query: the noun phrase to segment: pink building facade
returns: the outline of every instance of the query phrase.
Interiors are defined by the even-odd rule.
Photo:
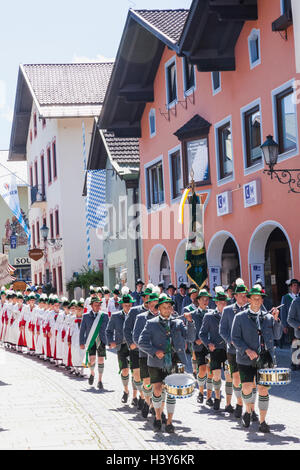
[[[194,0],[190,11],[131,11],[126,24],[110,85],[100,120],[101,125],[122,135],[135,135],[140,137],[140,183],[142,190],[141,199],[143,206],[142,228],[145,278],[155,282],[162,280],[177,284],[186,279],[184,258],[186,238],[178,221],[178,207],[183,189],[190,185],[190,169],[194,171],[197,193],[204,196],[204,225],[210,285],[231,283],[239,275],[251,286],[260,277],[274,303],[287,291],[285,280],[300,276],[300,255],[298,210],[300,201],[300,194],[289,191],[289,187],[263,173],[266,168],[260,147],[270,134],[279,145],[278,168],[300,168],[298,128],[300,120],[297,93],[299,76],[296,71],[292,20],[285,21],[286,9],[290,8],[288,2],[262,0],[246,2],[245,9],[235,8],[235,18],[232,10],[219,6],[210,9],[210,4]],[[117,79],[129,38],[132,46],[126,62],[127,70]],[[137,62],[142,62],[141,45],[143,36],[147,50],[143,73],[137,69]],[[115,112],[106,110],[114,96],[118,97]],[[179,15],[176,19],[178,30],[174,31],[175,15]],[[156,228],[149,237],[149,227]],[[137,31],[132,33],[135,22]]]

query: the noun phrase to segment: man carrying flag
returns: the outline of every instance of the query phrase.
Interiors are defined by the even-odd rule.
[[[104,368],[104,359],[106,356],[106,335],[105,333],[108,322],[108,314],[105,312],[100,312],[101,303],[102,301],[96,297],[91,299],[91,310],[87,313],[83,315],[79,335],[80,348],[85,350],[85,365],[89,366],[91,373],[89,380],[89,384],[92,385],[94,381],[95,374],[96,354],[98,354],[98,388],[99,390],[103,389],[102,379]]]
[[[192,191],[188,199],[190,210],[190,231],[186,247],[185,262],[187,265],[186,273],[191,282],[196,285],[199,289],[203,288],[207,282],[207,263],[205,246],[204,241],[204,227],[202,206],[200,197],[195,193],[193,175],[192,175],[191,188],[185,192]],[[183,198],[186,200],[187,196]]]

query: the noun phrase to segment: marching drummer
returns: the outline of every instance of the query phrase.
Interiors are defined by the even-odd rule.
[[[216,304],[216,309],[208,312],[204,316],[199,334],[199,337],[205,346],[209,350],[210,356],[210,370],[213,375],[213,384],[215,392],[215,398],[213,406],[214,410],[219,410],[221,399],[221,377],[222,367],[224,368],[227,357],[226,354],[226,344],[219,332],[219,326],[222,314],[223,311],[227,304],[228,298],[222,286],[216,286],[215,291],[216,295],[213,299]],[[226,393],[227,405],[225,409],[226,412],[232,412],[231,402],[232,388],[232,380],[229,374],[225,374],[226,380]]]
[[[233,321],[231,336],[233,344],[236,348],[236,358],[242,386],[242,396],[246,410],[242,417],[243,426],[247,428],[250,426],[251,416],[251,410],[253,405],[252,398],[253,381],[257,378],[258,371],[261,367],[259,359],[261,359],[267,354],[270,360],[268,365],[271,367],[272,362],[275,363],[274,340],[279,340],[282,334],[282,325],[279,318],[279,309],[273,308],[270,314],[262,309],[264,298],[266,294],[260,285],[256,284],[247,294],[249,301],[249,307],[236,315]],[[260,424],[259,431],[266,433],[271,431],[265,420],[267,413],[269,402],[268,386],[258,384],[259,400],[258,398],[259,418]]]
[[[232,324],[236,314],[246,309],[248,305],[248,300],[247,296],[248,290],[242,278],[238,278],[235,282],[235,288],[234,293],[235,303],[229,305],[224,308],[220,323],[220,333],[227,345],[227,359],[229,366],[230,373],[232,377],[234,394],[236,398],[237,402],[234,412],[234,416],[237,418],[241,418],[243,405],[242,398],[242,393],[239,373],[236,358],[236,350],[232,342],[231,335]],[[255,415],[253,410],[252,415],[252,419]]]
[[[184,313],[187,320],[187,325],[185,326],[182,320],[171,317],[173,312],[174,301],[165,293],[159,296],[157,307],[159,311],[159,315],[146,323],[145,327],[140,336],[138,344],[140,349],[148,354],[148,358],[147,363],[149,371],[151,384],[153,385],[153,391],[152,400],[156,415],[154,422],[154,431],[161,431],[162,422],[161,418],[163,395],[163,380],[172,373],[177,363],[187,364],[187,360],[185,351],[186,341],[194,342],[196,333],[195,324],[190,313]],[[174,433],[174,427],[172,423],[176,399],[168,395],[166,405],[168,415],[165,430],[170,433]]]

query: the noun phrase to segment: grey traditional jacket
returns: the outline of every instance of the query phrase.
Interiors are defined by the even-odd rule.
[[[295,337],[300,340],[300,328],[299,330],[300,324],[300,297],[296,297],[291,304],[288,314],[287,322],[294,330]]]
[[[235,315],[240,312],[244,310],[248,306],[239,307],[236,302],[224,308],[221,318],[219,326],[219,332],[222,337],[227,345],[227,352],[231,354],[236,354],[236,350],[232,342],[231,333],[232,325]]]
[[[219,332],[219,326],[221,318],[221,314],[215,310],[205,313],[199,333],[199,337],[207,348],[210,343],[214,345],[216,349],[226,349],[226,345],[224,340],[221,336]]]
[[[197,352],[201,352],[205,347],[205,345],[204,344],[198,345],[195,341],[200,338],[199,337],[199,333],[202,325],[203,319],[206,314],[209,310],[208,309],[204,310],[198,308],[190,311],[192,317],[194,322],[195,322],[196,335],[195,340],[192,344],[193,351]],[[182,317],[185,324],[187,323],[187,320],[183,317]]]
[[[104,317],[100,328],[99,335],[100,340],[105,344],[107,344],[106,339],[106,330],[108,323],[109,318],[107,313],[105,312],[101,312],[101,311],[97,314],[96,314],[91,310],[90,309],[89,313],[85,313],[82,317],[82,321],[80,327],[79,337],[79,341],[81,345],[85,344],[93,324],[96,317],[96,315],[100,315],[103,313]]]
[[[259,354],[259,336],[256,322],[250,318],[250,309],[248,308],[242,312],[237,314],[234,319],[233,322],[231,334],[232,340],[236,348],[236,353],[237,363],[243,365],[253,365],[253,361],[251,361],[245,351],[249,348]],[[274,340],[280,340],[282,333],[282,325],[280,321],[275,321],[274,317],[271,314],[263,312],[263,315],[260,315],[261,321],[260,320],[261,329],[265,344],[265,347],[269,352],[272,357],[274,362],[276,362],[275,355]]]
[[[121,311],[113,313],[112,314],[110,318],[107,326],[106,331],[107,344],[109,344],[115,342],[117,345],[117,351],[119,351],[121,347],[122,343],[125,343],[124,332],[123,330],[125,318],[126,316],[122,309]]]
[[[152,319],[146,322],[145,326],[139,338],[138,344],[140,349],[141,350],[148,355],[147,365],[151,367],[157,367],[163,369],[164,367],[164,359],[157,358],[156,353],[158,350],[166,351],[168,341],[166,331],[164,327],[160,322],[159,316]],[[170,333],[172,348],[177,354],[178,358],[182,363],[187,364],[187,359],[185,351],[187,341],[192,343],[195,339],[195,335],[196,331],[194,322],[187,322],[186,327],[181,319],[170,319]]]
[[[144,306],[145,305],[138,305],[140,306],[132,307],[125,319],[124,324],[124,337],[129,348],[131,344],[134,344],[133,335],[133,331],[134,325],[136,318],[140,313],[144,313],[148,311]]]
[[[154,316],[150,311],[146,311],[148,312],[141,313],[137,315],[134,326],[133,331],[133,339],[134,343],[138,346],[140,336],[145,326],[147,321],[152,319],[155,318],[155,314]],[[145,353],[140,349],[139,350],[139,357],[147,357],[147,354]]]

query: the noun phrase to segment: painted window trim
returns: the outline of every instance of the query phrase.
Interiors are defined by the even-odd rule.
[[[217,186],[219,187],[224,185],[230,182],[235,181],[235,176],[234,153],[233,146],[232,119],[232,115],[229,115],[214,125],[215,143],[216,166],[217,176]],[[219,152],[219,128],[230,122],[231,131],[232,135],[232,140],[231,144],[232,150],[232,159],[233,167],[232,174],[227,176],[223,178],[220,177]]]
[[[51,181],[55,182],[58,178],[57,161],[57,147],[56,138],[55,136],[52,140],[51,145],[52,155],[51,155],[53,171],[53,180]],[[55,144],[55,159],[54,161],[54,156],[53,147]],[[54,177],[54,166],[56,169],[56,174]],[[55,161],[55,166],[54,164]]]
[[[54,239],[55,237],[55,223],[53,215],[54,213],[52,208],[49,212],[49,229],[50,239]],[[51,218],[52,220],[52,225],[51,222]]]
[[[273,120],[273,130],[274,140],[278,143],[279,139],[278,132],[278,125],[277,106],[276,99],[277,95],[281,93],[287,89],[291,87],[295,89],[295,80],[294,78],[276,88],[271,91],[272,106]],[[278,162],[284,161],[299,155],[299,141],[298,120],[297,105],[298,104],[294,103],[296,118],[296,148],[278,155]]]
[[[260,29],[253,28],[250,33],[248,37],[248,46],[249,60],[250,70],[254,69],[256,67],[261,64],[261,46],[260,33]],[[256,61],[252,61],[251,54],[250,42],[255,39],[258,39],[258,51],[259,57]]]
[[[157,125],[156,116],[156,112],[155,108],[151,108],[148,115],[149,127],[149,132],[150,138],[152,138],[156,136],[156,123]],[[151,124],[150,119],[153,115],[154,117],[155,130],[152,134],[151,129]]]
[[[34,138],[37,138],[37,114],[35,111],[33,114],[33,130],[34,130],[33,132]]]
[[[145,188],[146,202],[146,206],[148,214],[151,213],[156,212],[166,206],[165,184],[163,155],[160,155],[160,156],[145,164],[144,166]],[[148,198],[148,189],[149,191],[148,183],[147,172],[151,167],[156,165],[162,161],[163,186],[164,184],[164,200],[161,204],[151,205],[151,204]]]
[[[165,63],[165,86],[166,92],[165,97],[166,95],[166,109],[170,109],[175,106],[178,102],[178,83],[177,70],[176,55],[175,55]],[[176,99],[169,103],[167,103],[168,99],[169,90],[168,89],[168,81],[167,77],[168,77],[167,73],[168,71],[168,67],[174,63],[175,65],[175,70],[176,86],[176,90],[177,94]]]
[[[192,93],[196,91],[197,87],[196,78],[196,67],[195,65],[193,66],[194,70],[194,74],[195,84],[191,87],[187,89],[186,88],[186,84],[185,65],[185,60],[187,60],[185,56],[183,56],[182,59],[182,64],[183,82],[183,91],[184,97],[191,95]]]
[[[54,211],[54,222],[53,222],[55,226],[55,231],[54,229],[55,234],[55,238],[61,237],[60,236],[60,219],[59,208],[55,208]],[[56,215],[57,213],[57,217]],[[57,226],[58,224],[58,228]]]
[[[245,113],[256,106],[259,105],[261,117],[261,142],[264,143],[263,136],[263,125],[262,112],[261,99],[260,97],[248,104],[240,108],[242,139],[243,163],[244,169],[244,176],[257,172],[264,168],[264,162],[263,155],[260,162],[251,166],[252,167],[247,167],[247,151],[246,146],[245,123]]]
[[[221,73],[219,70],[219,77],[220,85],[219,87],[215,89],[214,86],[213,76],[213,72],[211,72],[212,91],[213,96],[217,95],[218,93],[222,91],[222,84],[221,77]]]
[[[180,160],[181,176],[180,185],[181,183],[181,188],[183,188],[183,171],[182,152],[182,148],[181,144],[180,144],[175,147],[169,150],[168,153],[168,162],[169,170],[170,190],[170,200],[171,204],[173,204],[177,202],[181,199],[182,195],[180,192],[180,195],[174,198],[173,197],[173,182],[172,171],[171,160],[171,156],[178,151],[179,151],[180,155]]]
[[[52,168],[52,159],[51,150],[51,146],[49,143],[46,148],[46,152],[47,168],[47,173],[48,179],[47,177],[48,185],[49,186],[51,185],[53,181]],[[48,153],[50,150],[50,159]],[[50,177],[51,175],[51,179]]]

